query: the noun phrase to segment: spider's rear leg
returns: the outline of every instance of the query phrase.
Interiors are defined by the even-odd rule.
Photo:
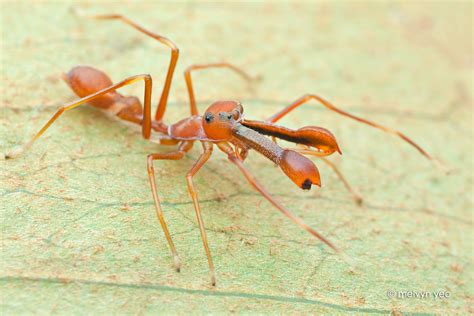
[[[171,51],[171,56],[165,81],[159,102],[157,108],[155,115],[155,119],[159,124],[163,119],[165,113],[168,100],[169,93],[171,86],[173,76],[179,56],[179,50],[175,43],[168,38],[150,31],[146,29],[124,16],[117,14],[107,14],[103,15],[90,16],[90,18],[100,19],[105,20],[117,20],[122,22],[130,26],[140,32],[156,40],[162,44],[168,47]]]
[[[143,112],[140,100],[134,96],[125,96],[115,91],[111,91],[88,102],[95,107],[106,111],[117,116],[122,119],[137,124],[141,124],[143,117]],[[84,97],[111,86],[113,83],[107,74],[99,70],[89,66],[76,66],[69,71],[68,73],[63,75],[63,79],[79,98]]]
[[[144,81],[145,88],[144,95],[144,104],[143,119],[141,120],[142,134],[144,138],[149,139],[151,134],[151,109],[150,107],[152,83],[152,78],[146,74],[128,77],[116,84],[112,84],[100,90],[83,97],[80,99],[66,104],[60,107],[48,121],[27,143],[15,148],[4,156],[8,159],[17,157],[27,149],[59,118],[62,114],[83,104],[92,102],[97,99],[112,93],[112,98],[115,92],[115,90],[139,81]],[[108,97],[101,100],[108,100]]]

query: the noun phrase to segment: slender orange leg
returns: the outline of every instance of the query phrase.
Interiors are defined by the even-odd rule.
[[[149,139],[151,132],[151,108],[150,106],[151,102],[152,80],[151,76],[146,74],[138,75],[127,78],[120,82],[90,95],[62,106],[61,106],[51,118],[29,142],[19,147],[18,147],[7,153],[6,158],[14,158],[18,156],[31,146],[58,118],[62,114],[67,111],[75,108],[83,104],[93,100],[107,93],[115,90],[127,85],[129,85],[138,81],[143,80],[145,84],[144,101],[144,118],[142,124],[142,133],[144,138]]]
[[[331,168],[342,182],[351,195],[356,204],[361,205],[363,202],[363,198],[358,194],[355,191],[341,172],[337,167],[336,165],[326,158],[321,156],[321,153],[308,149],[293,148],[290,150],[293,150],[302,154],[314,156],[319,158]]]
[[[195,210],[199,228],[207,258],[210,271],[211,283],[214,287],[216,284],[215,271],[208,244],[207,237],[202,216],[200,209],[197,192],[194,187],[193,181],[193,177],[210,157],[212,153],[212,149],[213,145],[208,142],[202,142],[204,151],[191,169],[186,176],[187,186],[188,184],[188,190],[192,198]]]
[[[439,166],[442,167],[441,163],[429,154],[411,139],[402,133],[398,131],[381,125],[365,119],[356,116],[346,112],[338,108],[328,101],[317,95],[307,94],[298,99],[294,102],[279,112],[268,118],[267,121],[274,123],[276,122],[301,105],[306,103],[311,100],[315,100],[330,110],[365,124],[381,130],[388,133],[393,134],[399,137],[408,143],[415,148],[424,156],[428,159],[432,161]]]
[[[171,57],[164,86],[162,92],[155,115],[155,120],[160,121],[162,120],[165,112],[172,80],[172,79],[179,55],[179,50],[177,46],[169,39],[163,36],[158,35],[145,29],[136,23],[132,21],[124,16],[115,14],[109,15],[101,15],[93,16],[90,18],[101,19],[114,19],[119,20],[131,26],[137,30],[156,40],[165,45],[171,49]]]
[[[184,142],[179,145],[178,150],[174,152],[164,153],[157,153],[151,154],[147,156],[147,166],[148,176],[155,204],[156,212],[157,217],[160,223],[174,258],[174,265],[177,271],[180,272],[181,263],[168,229],[165,221],[159,198],[157,192],[155,177],[155,173],[153,163],[154,160],[178,160],[184,157],[185,153],[192,148],[192,142]]]
[[[351,195],[354,201],[357,205],[362,205],[363,201],[363,198],[357,193],[355,191],[351,186],[347,180],[337,167],[337,166],[332,163],[331,161],[324,157],[319,157],[322,161],[326,163],[336,174],[343,183],[346,188]]]
[[[230,161],[237,166],[251,185],[264,197],[274,206],[282,213],[286,216],[292,221],[312,235],[322,241],[337,253],[347,262],[350,264],[350,259],[330,241],[324,237],[305,223],[298,217],[294,215],[271,196],[267,191],[254,177],[245,167],[243,163],[235,154],[232,148],[226,143],[218,143],[218,147],[227,154]]]
[[[240,76],[247,81],[251,81],[253,78],[248,74],[244,71],[238,67],[226,62],[221,63],[201,64],[192,65],[187,68],[184,73],[186,83],[189,96],[191,115],[198,115],[198,111],[196,103],[194,91],[192,82],[191,73],[192,71],[205,69],[210,68],[227,68]]]

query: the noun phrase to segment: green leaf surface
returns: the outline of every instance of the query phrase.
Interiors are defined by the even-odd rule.
[[[472,4],[468,2],[372,3],[307,3],[285,4],[138,3],[64,4],[49,2],[1,2],[0,151],[4,153],[29,139],[49,118],[59,106],[76,98],[60,78],[62,73],[79,64],[89,64],[107,72],[115,82],[134,74],[149,73],[154,77],[153,104],[158,101],[169,60],[169,50],[119,22],[87,20],[80,14],[121,13],[177,43],[181,54],[166,115],[167,123],[188,116],[187,94],[182,72],[188,64],[229,61],[262,78],[250,87],[225,69],[196,73],[193,77],[201,111],[214,99],[241,99],[248,118],[264,119],[305,93],[318,93],[348,111],[405,132],[452,170],[447,176],[403,141],[325,110],[313,102],[298,109],[280,123],[293,128],[308,125],[324,126],[336,135],[344,155],[330,158],[364,199],[363,206],[356,205],[337,176],[321,160],[314,159],[321,171],[323,187],[302,192],[265,158],[252,151],[245,163],[277,199],[342,249],[356,264],[354,271],[328,248],[285,218],[247,184],[241,173],[218,150],[195,178],[217,274],[217,288],[209,286],[208,267],[184,176],[202,151],[198,145],[182,160],[155,162],[159,192],[168,225],[184,266],[179,274],[173,270],[170,252],[156,217],[146,171],[146,154],[173,150],[142,140],[139,131],[109,118],[88,105],[64,114],[25,155],[15,160],[0,160],[1,268],[1,310],[3,314],[173,314],[236,313],[249,314],[380,313],[472,313],[473,287],[473,235]],[[387,293],[430,293],[428,298],[387,297]],[[141,84],[122,89],[124,94],[143,96]],[[447,299],[433,297],[440,291],[450,294]]]

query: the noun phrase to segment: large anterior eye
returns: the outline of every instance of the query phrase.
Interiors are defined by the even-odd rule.
[[[212,113],[209,112],[205,114],[205,119],[206,123],[211,123],[213,121],[214,117]]]

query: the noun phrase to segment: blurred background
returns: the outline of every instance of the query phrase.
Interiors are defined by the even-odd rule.
[[[399,139],[333,114],[312,103],[304,106],[280,122],[288,127],[319,125],[334,132],[344,155],[331,158],[365,200],[363,206],[357,206],[333,172],[318,160],[324,187],[303,193],[266,160],[252,152],[246,163],[266,187],[285,205],[345,251],[358,264],[354,272],[326,247],[284,218],[249,186],[237,171],[217,152],[195,179],[217,271],[218,287],[208,287],[207,265],[184,177],[201,150],[198,146],[182,161],[156,163],[158,185],[166,218],[183,262],[182,273],[174,273],[167,244],[155,217],[146,174],[146,154],[170,150],[143,141],[138,133],[109,119],[87,106],[64,115],[26,155],[18,160],[1,161],[0,200],[2,219],[2,309],[5,314],[96,313],[146,314],[151,313],[300,313],[472,313],[473,140],[472,93],[473,42],[471,1],[350,2],[298,2],[291,4],[267,2],[226,3],[216,2],[162,3],[146,2],[91,2],[1,1],[0,146],[2,152],[28,140],[63,103],[76,99],[60,76],[75,65],[87,64],[105,71],[116,82],[130,75],[149,72],[154,80],[153,104],[157,104],[169,61],[169,50],[120,22],[88,20],[82,16],[110,13],[123,14],[152,31],[174,40],[181,52],[172,87],[166,120],[170,123],[188,115],[187,94],[182,74],[189,64],[229,61],[260,79],[249,85],[225,70],[202,71],[192,76],[201,111],[216,99],[239,99],[244,103],[246,118],[264,119],[307,92],[319,94],[350,112],[403,131],[452,170],[448,176]],[[387,296],[387,291],[448,292],[447,299],[406,299]],[[142,97],[141,85],[124,88],[121,92]]]

